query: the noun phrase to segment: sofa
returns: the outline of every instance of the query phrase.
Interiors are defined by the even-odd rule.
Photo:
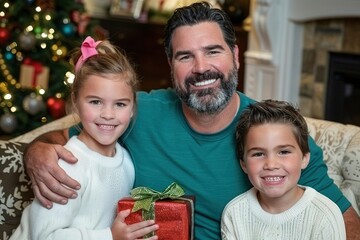
[[[22,153],[28,143],[41,134],[50,131],[69,127],[77,122],[77,118],[71,114],[15,138],[5,141],[0,141],[0,239],[7,240],[20,221],[22,210],[33,200],[33,194],[30,180],[25,171],[22,159]],[[360,127],[351,125],[347,125],[334,122],[310,118],[306,118],[308,125],[310,134],[324,151],[324,158],[328,168],[328,174],[334,181],[344,194],[350,201],[359,215],[360,203]]]

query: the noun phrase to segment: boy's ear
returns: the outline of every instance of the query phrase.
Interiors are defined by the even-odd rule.
[[[310,160],[310,152],[306,153],[303,157],[302,162],[302,167],[301,165],[302,169],[305,169],[307,166]]]
[[[244,160],[242,159],[238,160],[240,161],[240,165],[243,170],[246,174],[248,173],[247,170],[246,164]]]

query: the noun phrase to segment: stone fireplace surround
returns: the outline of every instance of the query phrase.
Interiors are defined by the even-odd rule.
[[[300,106],[300,86],[304,38],[304,28],[306,22],[325,19],[354,18],[360,17],[360,0],[253,0],[251,6],[251,18],[252,24],[249,36],[248,49],[245,55],[245,75],[244,92],[249,96],[255,99],[260,100],[269,98],[289,101]],[[306,110],[304,115],[308,116],[312,115],[310,111]],[[321,118],[321,114],[315,117]]]

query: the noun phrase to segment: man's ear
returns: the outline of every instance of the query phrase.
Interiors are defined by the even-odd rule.
[[[168,63],[171,69],[172,66],[171,59],[169,58],[167,58]]]
[[[303,156],[301,168],[304,169],[306,168],[310,160],[310,152],[307,153]]]
[[[236,44],[233,51],[234,57],[234,59],[236,64],[237,70],[242,66],[240,66],[239,57],[239,49],[237,45]]]

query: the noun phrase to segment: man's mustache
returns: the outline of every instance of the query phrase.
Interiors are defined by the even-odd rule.
[[[224,79],[224,74],[223,74],[220,72],[206,72],[202,74],[197,74],[187,77],[185,80],[186,85],[192,85],[198,82],[199,82],[212,79],[220,79],[220,80]]]

